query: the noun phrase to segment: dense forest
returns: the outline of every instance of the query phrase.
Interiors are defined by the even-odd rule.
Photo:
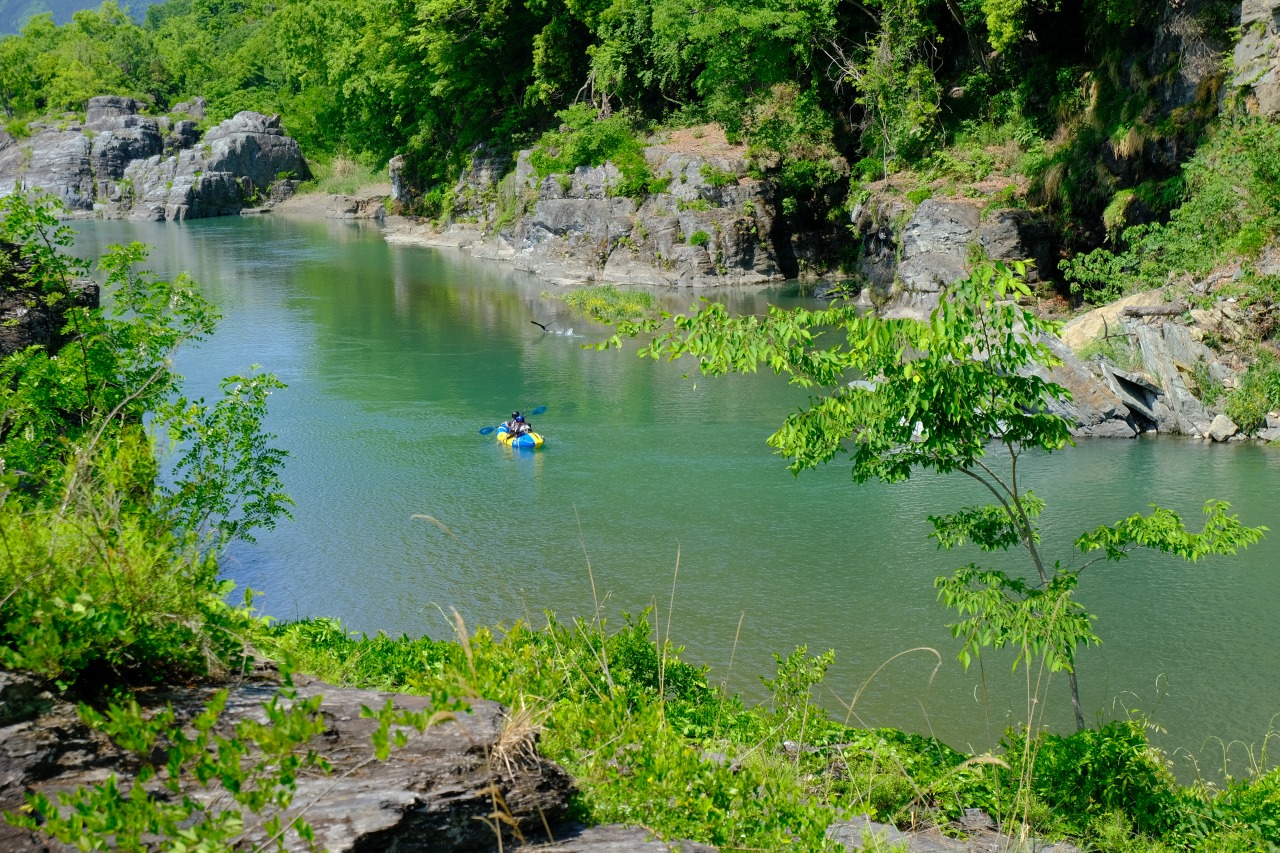
[[[110,2],[59,27],[43,14],[0,43],[0,101],[15,136],[35,117],[83,109],[88,97],[108,93],[139,97],[159,112],[197,95],[208,99],[210,124],[246,108],[277,114],[311,158],[348,157],[379,169],[398,152],[406,155],[410,180],[429,202],[431,188],[454,177],[476,144],[500,150],[529,145],[559,127],[597,126],[585,157],[620,154],[626,140],[654,130],[714,122],[749,147],[752,163],[813,217],[835,219],[856,201],[864,184],[903,171],[981,180],[995,171],[1017,181],[1006,202],[1039,208],[1057,219],[1067,255],[1101,246],[1120,248],[1125,227],[1163,221],[1189,194],[1182,166],[1204,138],[1211,119],[1236,109],[1220,96],[1240,5],[1218,0],[1169,7],[1157,0],[1086,0],[1052,4],[1035,0],[790,0],[697,3],[681,0],[171,0],[148,8],[140,25]],[[1097,276],[1095,266],[1076,275],[1088,286]]]

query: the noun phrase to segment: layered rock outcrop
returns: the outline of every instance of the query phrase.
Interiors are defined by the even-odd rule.
[[[1038,269],[1053,269],[1053,239],[1048,224],[1025,210],[993,207],[983,199],[959,198],[927,198],[914,207],[899,194],[878,193],[854,207],[850,219],[862,245],[857,273],[865,286],[860,298],[865,304],[877,306],[882,312],[898,315],[926,316],[938,303],[939,294],[946,286],[968,275],[975,259],[1034,261],[1028,272],[1028,280],[1038,281]]]
[[[1233,389],[1245,365],[1236,354],[1211,348],[1204,342],[1258,337],[1246,329],[1247,320],[1241,311],[1226,299],[1217,301],[1211,309],[1190,308],[1184,303],[1170,303],[1160,290],[1140,292],[1076,318],[1062,328],[1062,341],[1073,350],[1098,352],[1082,364],[1127,408],[1138,430],[1191,436],[1219,441],[1240,440],[1247,437],[1220,411],[1202,401],[1210,388]],[[1269,421],[1257,436],[1266,440],[1275,440],[1280,434],[1271,434]],[[1105,356],[1108,351],[1119,356]]]
[[[0,138],[0,195],[10,193],[19,185],[57,195],[72,214],[138,219],[171,220],[233,214],[275,198],[286,197],[309,173],[296,142],[284,134],[278,118],[244,111],[209,130],[201,140],[195,120],[141,115],[143,104],[132,99],[106,96],[90,99],[83,124],[74,117],[56,126],[32,125],[34,134],[28,139]],[[202,115],[202,103],[183,105]]]
[[[764,283],[794,276],[797,270],[785,237],[777,233],[771,185],[748,177],[744,148],[727,144],[722,137],[693,144],[665,143],[645,148],[645,158],[659,190],[635,199],[616,193],[624,176],[611,164],[580,168],[570,175],[538,176],[526,150],[517,157],[514,171],[506,170],[501,159],[480,151],[454,189],[453,221],[445,228],[402,221],[393,223],[390,240],[465,247],[478,257],[505,259],[547,280],[565,283],[607,282],[626,285],[700,287]],[[392,169],[393,193],[404,185]]]
[[[1280,116],[1280,0],[1244,0],[1241,5],[1241,37],[1235,46],[1232,61],[1234,73],[1230,83],[1242,95],[1245,109],[1249,113],[1267,117]]]
[[[374,760],[370,736],[377,724],[362,714],[362,708],[382,709],[390,699],[396,709],[413,712],[431,709],[426,697],[341,688],[299,677],[297,698],[323,697],[319,709],[327,729],[309,743],[332,767],[328,773],[300,773],[289,815],[302,814],[314,830],[317,848],[332,851],[441,853],[521,849],[610,853],[664,853],[673,849],[708,850],[700,845],[675,846],[652,840],[646,830],[617,827],[588,828],[564,822],[572,783],[564,770],[537,755],[533,730],[511,720],[502,706],[483,700],[470,701],[470,710],[408,738],[386,761]],[[56,696],[48,685],[22,674],[0,671],[0,812],[21,808],[27,793],[53,794],[81,786],[102,784],[113,774],[126,791],[133,785],[139,763],[81,720],[75,705]],[[228,733],[239,720],[262,720],[262,706],[279,688],[272,679],[252,679],[233,684],[216,732]],[[146,690],[136,697],[145,710],[172,704],[179,724],[187,725],[202,711],[215,689],[211,686]],[[76,848],[0,821],[0,848],[9,853],[52,853]],[[200,803],[233,805],[216,787],[191,786],[182,792]],[[268,842],[261,825],[245,835],[248,847]],[[288,833],[284,849],[301,851],[314,848]],[[155,797],[171,797],[154,782],[146,783]]]

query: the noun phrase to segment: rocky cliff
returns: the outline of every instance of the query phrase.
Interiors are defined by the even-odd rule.
[[[1242,96],[1244,109],[1249,113],[1269,117],[1280,115],[1280,0],[1244,0],[1241,6],[1241,37],[1235,46],[1232,61],[1233,76],[1230,82]]]
[[[745,147],[728,144],[716,128],[697,138],[685,130],[645,149],[645,158],[660,190],[635,199],[615,192],[622,176],[612,164],[580,168],[567,175],[539,175],[530,163],[530,151],[521,151],[513,161],[478,151],[453,190],[452,216],[444,224],[402,220],[392,222],[390,240],[465,247],[475,256],[504,259],[549,281],[568,283],[608,282],[626,285],[701,287],[763,283],[795,276],[799,269],[779,226],[770,184],[748,176]],[[392,164],[393,198],[402,203],[409,200]]]
[[[232,214],[287,196],[309,172],[296,142],[284,134],[278,118],[245,111],[199,135],[196,119],[203,116],[202,102],[180,105],[190,111],[185,118],[141,115],[142,104],[132,99],[106,96],[90,99],[83,123],[75,116],[57,124],[31,124],[32,136],[21,140],[0,132],[0,196],[11,192],[18,186],[41,189],[61,199],[72,215],[159,220],[175,220]]]
[[[453,188],[450,213],[439,222],[399,219],[390,223],[389,240],[466,248],[476,257],[500,258],[553,282],[692,287],[749,285],[800,277],[840,276],[851,250],[859,256],[857,274],[870,285],[879,304],[894,296],[902,305],[927,308],[942,286],[965,273],[976,244],[984,257],[995,259],[1043,258],[1047,269],[1051,247],[1047,225],[1026,211],[995,208],[980,199],[929,200],[915,208],[899,196],[856,208],[852,222],[804,228],[781,208],[774,185],[753,175],[744,146],[728,144],[719,128],[711,126],[674,132],[644,150],[656,190],[635,199],[614,192],[623,177],[611,164],[580,168],[567,175],[538,175],[526,150],[506,160],[480,149]],[[402,204],[411,202],[394,160],[391,177],[393,199]]]
[[[826,232],[795,232],[776,203],[773,186],[749,175],[744,151],[705,135],[696,143],[686,134],[649,147],[644,153],[660,190],[635,199],[613,193],[623,176],[611,165],[578,169],[570,175],[537,175],[526,150],[511,161],[478,149],[469,168],[453,186],[450,215],[438,222],[391,217],[387,240],[459,248],[476,257],[506,260],[551,282],[693,288],[766,283],[804,274],[818,278],[817,294],[855,296],[863,306],[889,316],[927,317],[947,285],[967,275],[977,260],[1030,260],[1029,279],[1037,282],[1040,270],[1055,271],[1058,250],[1050,224],[1030,211],[998,205],[999,192],[941,195],[915,202],[900,189],[877,184],[852,211],[843,239]],[[1202,341],[1220,339],[1227,306],[1198,321],[1184,311],[1167,312],[1167,298],[1156,292],[1094,313],[1069,324],[1064,340],[1047,340],[1061,364],[1042,376],[1068,389],[1072,399],[1059,401],[1054,409],[1073,423],[1076,437],[1132,437],[1150,431],[1220,441],[1244,439],[1237,426],[1202,401],[1193,374],[1210,376],[1218,386],[1231,387],[1244,364],[1208,348]],[[1122,337],[1133,358],[1122,367],[1104,358],[1079,356]],[[407,201],[393,162],[392,195]],[[1144,306],[1156,312],[1150,316],[1121,316],[1121,311]]]

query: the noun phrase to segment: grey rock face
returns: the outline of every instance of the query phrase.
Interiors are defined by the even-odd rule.
[[[370,220],[384,220],[386,215],[386,209],[381,198],[377,197],[354,197],[342,195],[330,195],[326,201],[326,218],[334,219],[353,220],[359,219]]]
[[[285,173],[291,178],[306,179],[309,174],[296,142],[283,133],[278,115],[268,116],[249,111],[243,111],[209,130],[202,141],[200,148],[209,172],[222,172],[249,179],[260,189],[264,189]]]
[[[1163,328],[1143,323],[1133,325],[1146,370],[1163,392],[1163,398],[1158,401],[1165,407],[1156,409],[1159,431],[1164,432],[1205,437],[1215,417],[1190,391],[1166,342],[1165,329],[1179,328],[1172,324],[1163,324]],[[1172,336],[1178,340],[1176,331]]]
[[[1147,62],[1147,70],[1157,81],[1155,92],[1164,113],[1204,100],[1211,102],[1215,91],[1208,84],[1221,75],[1222,59],[1229,46],[1219,41],[1204,20],[1210,0],[1166,0],[1154,43]]]
[[[90,159],[91,142],[78,126],[71,125],[64,129],[43,129],[26,139],[14,140],[0,150],[0,195],[8,195],[20,187],[44,190],[59,198],[70,211],[88,212],[92,210],[95,197],[93,175]]]
[[[142,102],[129,98],[114,96],[100,96],[89,99],[86,105],[86,126],[97,129],[107,126],[114,120],[127,117],[136,116],[145,106]]]
[[[866,301],[881,305],[885,314],[923,317],[937,305],[940,292],[948,285],[969,274],[971,256],[976,252],[992,260],[1032,260],[1037,264],[1028,271],[1029,280],[1037,280],[1036,268],[1045,268],[1052,260],[1052,243],[1047,225],[1025,211],[1012,209],[983,212],[983,202],[965,199],[926,199],[911,212],[903,199],[885,198],[858,205],[852,216],[855,227],[862,235],[863,252],[860,273],[870,288]],[[895,233],[894,224],[910,213],[900,232]]]
[[[644,151],[652,174],[666,181],[666,190],[635,199],[614,194],[623,177],[612,164],[577,170],[572,174],[538,178],[525,151],[518,156],[514,172],[503,177],[504,159],[482,152],[473,152],[472,167],[454,188],[456,222],[443,230],[397,235],[391,239],[465,248],[475,256],[507,259],[545,279],[563,283],[610,282],[620,284],[692,287],[762,283],[785,278],[773,240],[772,204],[766,184],[745,177],[746,165],[740,154],[692,154],[658,145]],[[496,221],[500,192],[508,195],[503,204],[518,205],[521,214],[510,227],[490,233]],[[392,197],[404,203],[403,161],[396,157],[391,164]]]
[[[403,155],[395,155],[388,163],[389,180],[391,185],[391,197],[394,202],[400,205],[408,204],[411,200],[404,174],[406,163]]]
[[[1049,370],[1037,369],[1036,374],[1067,389],[1073,398],[1069,401],[1060,400],[1051,405],[1050,410],[1073,423],[1072,434],[1078,437],[1132,438],[1140,432],[1130,408],[1122,397],[1101,383],[1078,357],[1056,337],[1048,336],[1042,340],[1062,363]]]
[[[1272,118],[1280,113],[1280,0],[1245,0],[1241,5],[1241,38],[1235,47],[1233,57],[1234,76],[1230,84],[1243,96],[1244,106],[1249,113]]]
[[[51,351],[58,350],[66,340],[62,334],[62,329],[66,322],[66,311],[73,306],[95,308],[99,305],[99,286],[94,280],[73,281],[73,294],[49,305],[44,294],[31,286],[23,279],[30,266],[20,258],[16,245],[0,242],[0,358],[34,345],[42,346]],[[5,713],[0,708],[0,718]]]
[[[191,116],[198,120],[203,120],[206,116],[206,111],[207,103],[205,98],[201,97],[195,97],[192,101],[175,104],[172,109],[172,112]]]
[[[84,127],[72,122],[56,128],[41,128],[29,139],[0,142],[0,194],[10,193],[18,186],[43,189],[61,198],[70,211],[81,214],[93,212],[113,218],[176,219],[232,214],[269,198],[280,178],[304,179],[310,176],[296,142],[283,134],[278,118],[245,111],[212,129],[200,142],[194,121],[177,121],[170,130],[167,120],[137,114],[142,105],[133,99],[106,96],[90,99]]]
[[[511,741],[504,710],[492,702],[473,701],[471,711],[414,736],[386,762],[370,761],[373,721],[361,717],[361,707],[382,708],[390,698],[399,709],[420,711],[430,707],[428,698],[348,689],[312,682],[301,685],[299,696],[324,695],[321,711],[329,728],[312,745],[334,765],[331,774],[299,777],[293,809],[305,808],[320,848],[332,851],[413,851],[417,853],[497,849],[500,843],[485,818],[494,811],[494,788],[522,832],[530,835],[557,824],[564,814],[571,783],[562,769],[536,756],[532,741]],[[21,806],[24,791],[52,791],[105,781],[108,773],[117,774],[123,787],[130,784],[133,763],[96,732],[81,723],[72,704],[58,700],[41,684],[21,675],[0,672],[0,810]],[[260,718],[262,704],[274,694],[276,686],[261,681],[233,685],[220,726],[229,726],[237,719]],[[145,708],[171,702],[181,720],[190,720],[211,696],[212,687],[150,692],[139,699]],[[73,849],[0,823],[0,849],[7,851],[59,851]],[[635,845],[597,848],[603,850],[660,850]],[[290,849],[305,849],[294,839]],[[193,797],[214,796],[195,791]]]

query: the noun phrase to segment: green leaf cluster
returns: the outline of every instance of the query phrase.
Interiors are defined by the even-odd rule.
[[[183,400],[171,359],[176,348],[210,333],[217,315],[185,276],[168,282],[139,269],[146,252],[140,244],[114,248],[98,263],[110,296],[110,310],[97,309],[80,296],[88,265],[62,253],[71,236],[50,199],[16,194],[0,200],[0,237],[10,247],[3,286],[60,312],[65,323],[53,343],[33,345],[0,359],[0,665],[37,672],[68,686],[84,680],[100,683],[146,683],[242,666],[245,640],[258,626],[250,610],[226,603],[232,585],[219,579],[216,555],[223,544],[269,526],[289,510],[278,473],[285,457],[262,427],[268,393],[283,386],[267,373],[233,378],[224,385],[224,398],[211,405]],[[167,431],[184,447],[170,477],[160,478],[164,447],[156,449],[156,432]]]
[[[971,543],[988,552],[1016,549],[1028,558],[1023,576],[970,564],[936,580],[939,599],[961,617],[950,629],[963,642],[958,656],[967,668],[985,649],[1013,649],[1014,666],[1042,661],[1049,670],[1068,672],[1078,729],[1084,727],[1074,669],[1077,648],[1101,642],[1092,629],[1093,616],[1073,597],[1082,572],[1098,559],[1121,560],[1134,548],[1149,548],[1195,562],[1211,554],[1228,555],[1259,540],[1267,528],[1245,526],[1220,500],[1206,503],[1204,530],[1191,533],[1176,514],[1159,507],[1081,535],[1075,544],[1083,555],[1102,554],[1081,565],[1050,563],[1041,552],[1039,526],[1045,505],[1027,486],[1019,466],[1027,451],[1053,452],[1070,443],[1070,423],[1055,410],[1070,394],[1048,378],[1056,362],[1043,337],[1050,327],[1016,301],[1028,296],[1024,265],[986,262],[946,290],[927,319],[885,319],[842,303],[821,311],[771,309],[766,316],[732,316],[722,304],[708,303],[694,313],[619,325],[620,335],[654,335],[638,354],[654,358],[696,357],[704,375],[755,371],[762,364],[812,392],[808,407],[788,415],[767,442],[789,460],[793,474],[848,454],[854,481],[900,482],[920,471],[966,475],[995,502],[930,517],[939,546],[948,549]],[[993,449],[1005,458],[1000,462],[987,458]]]

